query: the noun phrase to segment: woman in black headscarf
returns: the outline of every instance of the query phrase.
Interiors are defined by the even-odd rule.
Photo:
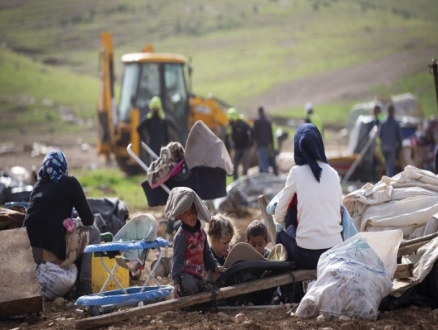
[[[275,220],[287,227],[296,226],[296,238],[289,236],[287,231],[282,231],[277,234],[277,243],[283,244],[288,252],[288,260],[296,261],[297,269],[316,269],[319,256],[327,250],[343,241],[341,235],[342,231],[340,209],[342,202],[342,191],[338,174],[328,163],[325,153],[322,136],[314,124],[303,124],[298,128],[294,137],[294,158],[296,165],[292,167],[287,178],[286,184],[281,193],[275,212]],[[286,216],[290,207],[296,202],[296,223],[287,223]]]
[[[73,176],[69,176],[67,161],[64,153],[59,150],[53,150],[47,154],[40,167],[37,180],[30,197],[29,205],[23,226],[27,228],[35,264],[50,262],[63,267],[75,263],[79,271],[78,281],[76,285],[78,295],[91,294],[91,254],[83,254],[86,244],[100,244],[100,230],[94,226],[94,216],[89,206],[82,188],[78,180]],[[71,228],[66,224],[72,224],[71,219],[73,207],[80,216],[82,225]],[[67,227],[73,231],[67,232]]]

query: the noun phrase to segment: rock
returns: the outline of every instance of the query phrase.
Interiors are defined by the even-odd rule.
[[[245,321],[246,319],[245,315],[241,313],[240,313],[236,315],[234,319],[234,322],[239,324]]]
[[[55,319],[57,321],[64,321],[65,319],[65,317],[60,317]]]
[[[333,328],[329,327],[325,327],[323,328],[319,328],[319,330],[335,330]]]
[[[285,308],[286,308],[284,303],[282,301],[280,304],[280,308],[284,309]]]
[[[223,312],[219,312],[218,311],[217,316],[225,320],[229,319],[229,316]]]
[[[25,327],[25,326],[29,326],[29,323],[25,322],[24,322],[20,324],[20,326]]]
[[[291,309],[291,304],[290,303],[286,303],[285,305],[286,309]]]
[[[322,315],[320,315],[316,318],[316,322],[318,323],[322,323],[326,321],[325,316],[321,314]]]
[[[384,328],[384,330],[393,330],[393,329],[392,325],[386,325]]]
[[[341,330],[345,330],[354,329],[354,326],[352,322],[345,322],[347,323],[343,323],[340,327]]]
[[[57,307],[61,307],[65,305],[67,301],[67,299],[66,301],[63,297],[59,297],[53,300],[53,304]]]
[[[438,308],[436,309],[434,309],[431,313],[431,314],[438,315]]]
[[[242,325],[243,325],[244,328],[249,329],[253,329],[255,328],[255,324],[251,321],[247,320],[248,321],[244,321]]]
[[[351,318],[347,316],[343,315],[342,314],[339,318],[340,321],[347,321],[351,320]]]

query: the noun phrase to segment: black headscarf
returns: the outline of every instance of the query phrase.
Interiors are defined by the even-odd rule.
[[[327,158],[326,158],[324,146],[321,134],[315,125],[307,123],[298,127],[294,137],[294,158],[296,165],[309,165],[317,181],[320,182],[321,172],[322,174],[322,168],[318,165],[317,160],[321,161],[328,164]]]

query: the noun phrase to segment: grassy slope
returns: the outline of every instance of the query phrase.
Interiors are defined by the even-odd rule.
[[[63,65],[74,71],[97,77],[97,50],[100,31],[109,30],[113,33],[117,58],[127,52],[139,50],[147,42],[152,42],[157,50],[182,53],[192,58],[195,69],[194,82],[195,91],[203,95],[212,92],[219,97],[234,103],[269,89],[279,83],[313,75],[319,72],[359,64],[368,60],[408,49],[428,47],[436,44],[436,35],[438,7],[435,0],[403,1],[389,0],[382,4],[376,0],[354,2],[345,0],[308,0],[278,1],[244,0],[236,2],[224,1],[140,1],[98,0],[92,1],[78,0],[73,2],[61,1],[40,0],[26,2],[0,11],[0,40],[9,47],[32,56],[38,60]],[[340,120],[351,104],[321,105],[333,111],[333,121]],[[94,106],[97,84],[88,90],[90,95],[76,100]],[[290,114],[303,113],[301,109],[275,109],[279,111],[291,110]],[[422,77],[419,84],[425,85],[426,80]],[[122,67],[118,66],[116,72],[120,75]]]
[[[65,69],[51,67],[41,64],[23,56],[4,49],[0,49],[0,129],[3,133],[16,130],[55,130],[65,132],[73,132],[79,130],[78,126],[69,124],[61,119],[62,115],[72,118],[93,118],[95,114],[94,106],[98,90],[98,81],[92,77],[75,74]]]

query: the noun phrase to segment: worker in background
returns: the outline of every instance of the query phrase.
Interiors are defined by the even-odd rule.
[[[372,183],[378,182],[377,181],[376,175],[377,173],[376,168],[379,164],[380,163],[384,162],[383,155],[382,157],[380,146],[381,145],[377,146],[378,145],[380,141],[376,139],[371,148],[372,152],[371,153],[371,177]],[[378,130],[380,128],[380,124],[382,121],[381,107],[381,103],[377,101],[373,109],[373,127],[377,127]]]
[[[311,102],[307,102],[305,105],[305,112],[306,114],[305,123],[311,123],[315,125],[318,129],[320,132],[322,136],[323,134],[323,124],[321,119],[320,116],[314,113],[313,105]]]
[[[249,166],[250,154],[251,147],[253,143],[253,132],[251,128],[244,120],[244,116],[238,113],[235,108],[230,108],[227,112],[227,116],[229,123],[227,130],[227,136],[226,141],[227,149],[231,149],[230,146],[230,141],[234,150],[233,164],[234,166],[234,172],[233,176],[235,181],[238,177],[238,167],[240,163],[242,163],[243,169],[243,175],[247,175],[248,170]]]
[[[388,116],[385,121],[382,122],[380,126],[380,130],[378,135],[380,140],[382,153],[385,160],[386,166],[386,176],[391,177],[395,174],[395,163],[397,151],[402,145],[402,135],[400,125],[395,118],[395,107],[391,104],[388,108]]]
[[[149,103],[149,108],[150,110],[142,120],[137,128],[139,134],[141,139],[146,141],[146,143],[154,152],[158,157],[160,154],[160,150],[162,146],[166,146],[170,141],[168,135],[167,124],[165,120],[165,115],[160,97],[154,96]]]
[[[276,134],[277,130],[277,125],[273,122],[271,122],[271,125],[273,140],[272,148],[270,149],[269,160],[269,166],[272,167],[274,175],[278,176],[278,171],[276,161],[276,156],[278,155],[279,151],[279,146],[278,139]]]
[[[273,144],[272,125],[271,120],[265,115],[263,107],[259,107],[258,111],[258,115],[254,121],[254,136],[256,144],[257,155],[258,159],[259,171],[261,173],[268,173],[269,165],[269,160],[270,152],[272,149]]]

